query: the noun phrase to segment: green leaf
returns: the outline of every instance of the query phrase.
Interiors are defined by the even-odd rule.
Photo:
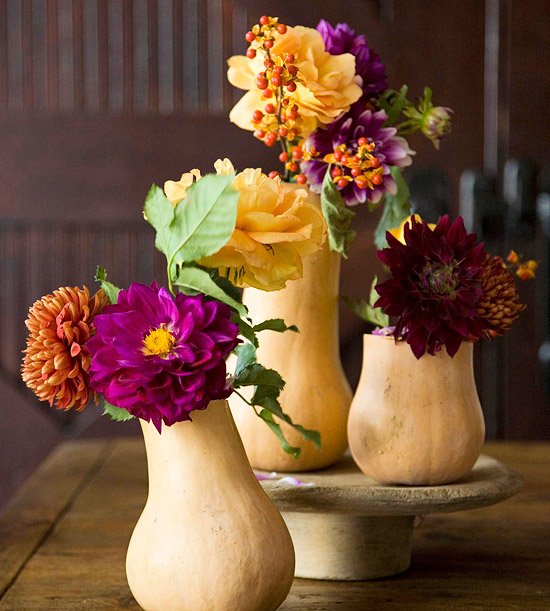
[[[409,189],[402,175],[400,168],[396,167],[391,167],[391,173],[397,185],[397,192],[395,196],[386,192],[383,212],[375,232],[375,243],[378,249],[387,247],[386,232],[389,230],[398,227],[411,213],[409,197]]]
[[[382,328],[389,326],[390,322],[388,317],[381,308],[373,306],[379,296],[375,288],[375,287],[378,282],[378,278],[375,276],[371,285],[370,293],[368,302],[364,300],[357,300],[345,297],[342,298],[351,311],[370,324]]]
[[[246,368],[252,364],[256,362],[256,347],[251,343],[244,343],[236,347],[235,352],[237,355],[237,362],[235,372],[236,377]]]
[[[237,205],[239,194],[231,186],[234,176],[218,175],[206,175],[188,188],[186,197],[174,207],[158,186],[153,185],[147,197],[144,210],[146,219],[157,231],[155,246],[166,255],[171,274],[174,266],[186,262],[193,262],[217,252],[229,241],[235,227],[237,215]]]
[[[357,234],[350,226],[355,213],[346,206],[342,196],[331,178],[331,166],[329,165],[323,181],[321,196],[321,204],[322,212],[327,223],[329,242],[331,249],[339,253],[346,258],[349,245],[353,242]]]
[[[107,415],[113,420],[121,422],[128,421],[135,417],[125,409],[117,407],[104,400],[103,406],[104,410],[103,415]]]
[[[170,225],[174,218],[175,212],[175,208],[165,195],[163,190],[153,183],[147,195],[144,206],[144,217],[154,228],[156,232],[155,247],[166,255],[167,253],[167,246],[170,242]]]
[[[277,436],[284,451],[291,455],[296,459],[301,455],[301,448],[291,446],[286,439],[279,424],[275,421],[271,412],[263,408],[258,415],[269,427]]]
[[[321,447],[321,439],[318,431],[306,429],[300,425],[293,422],[289,415],[283,412],[277,397],[269,388],[258,386],[251,400],[253,405],[258,405],[269,411],[276,416],[297,430],[301,434],[303,438],[314,443],[318,449]]]
[[[403,85],[399,91],[390,91],[381,98],[380,103],[381,108],[385,110],[388,117],[385,123],[388,126],[393,126],[398,120],[405,107],[411,103],[407,99],[408,88],[407,85]]]
[[[284,386],[284,381],[278,372],[271,369],[267,369],[260,364],[254,362],[240,371],[233,384],[236,389],[242,386],[257,385],[269,386],[275,388],[280,392]]]
[[[184,291],[189,290],[199,292],[209,296],[228,305],[236,311],[243,317],[247,315],[247,310],[245,306],[234,299],[218,286],[207,271],[197,267],[184,266],[179,269],[178,275],[172,283]]]
[[[237,314],[232,317],[232,321],[238,325],[239,330],[239,334],[253,344],[258,349],[259,343],[256,334],[251,324],[250,325],[247,321]]]
[[[287,326],[283,319],[270,319],[264,321],[253,327],[254,332],[258,333],[264,330],[272,330],[278,332],[284,332],[288,330],[295,332],[299,332],[297,327],[294,325]]]
[[[117,287],[110,282],[107,281],[107,275],[106,270],[102,267],[98,266],[96,271],[95,278],[96,281],[99,282],[111,304],[116,304],[117,302],[118,295],[121,289]]]

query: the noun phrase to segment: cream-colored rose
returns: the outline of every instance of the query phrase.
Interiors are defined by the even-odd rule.
[[[218,159],[214,164],[214,168],[216,171],[217,175],[230,175],[235,174],[235,170],[233,164],[228,158]]]
[[[166,196],[174,206],[187,196],[187,189],[195,182],[201,178],[201,173],[199,169],[194,169],[189,172],[182,175],[178,182],[170,180],[164,183],[164,191]]]
[[[323,39],[317,30],[300,26],[287,28],[285,35],[276,35],[275,42],[271,50],[271,57],[284,56],[287,52],[295,55],[294,63],[298,68],[298,78],[296,91],[290,95],[298,107],[300,115],[299,124],[305,136],[319,126],[330,123],[342,113],[348,111],[351,104],[358,100],[362,93],[355,72],[355,57],[351,54],[332,55],[326,51]],[[243,129],[254,130],[252,115],[254,110],[264,108],[265,100],[256,85],[257,74],[265,69],[263,64],[264,55],[258,52],[253,60],[243,56],[234,56],[229,59],[228,79],[234,86],[248,91],[234,107],[230,114],[230,120]]]
[[[288,280],[297,279],[303,275],[302,258],[316,252],[326,239],[326,225],[321,212],[308,201],[308,192],[303,189],[289,191],[284,189],[279,179],[270,179],[258,169],[247,169],[236,176],[232,186],[239,192],[238,211],[236,227],[230,241],[217,253],[200,261],[202,265],[219,269],[220,274],[227,276],[236,286],[249,286],[269,291],[282,289]]]
[[[164,183],[164,191],[167,198],[168,198],[174,206],[187,196],[187,189],[194,183],[202,178],[200,170],[194,169],[189,172],[182,175],[178,182],[170,180]],[[213,164],[217,175],[230,175],[235,174],[234,164],[227,158],[219,159]]]

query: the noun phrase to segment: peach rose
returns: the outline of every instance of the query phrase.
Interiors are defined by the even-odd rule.
[[[276,35],[274,44],[270,51],[273,58],[290,53],[296,57],[294,63],[298,68],[297,88],[290,98],[297,104],[300,115],[299,126],[306,136],[319,126],[330,123],[341,114],[349,110],[351,104],[358,100],[362,93],[362,89],[358,83],[361,79],[355,75],[355,57],[351,54],[332,55],[326,51],[324,42],[320,33],[316,29],[301,26],[289,27],[284,35]],[[228,79],[234,86],[248,91],[234,107],[230,114],[230,120],[243,129],[254,130],[252,115],[254,110],[264,108],[265,100],[256,85],[256,75],[265,69],[263,63],[263,54],[258,53],[254,59],[243,56],[233,56],[228,61]]]

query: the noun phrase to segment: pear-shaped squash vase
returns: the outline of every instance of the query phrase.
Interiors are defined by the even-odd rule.
[[[451,483],[466,475],[471,469],[480,455],[484,440],[485,429],[483,416],[476,389],[473,368],[473,343],[464,342],[454,357],[449,357],[444,348],[434,356],[426,354],[417,360],[406,342],[395,343],[393,338],[374,335],[365,335],[362,373],[349,414],[348,435],[351,452],[356,463],[366,475],[384,484],[428,485]]]
[[[298,327],[300,333],[262,331],[258,359],[259,363],[278,371],[287,383],[280,397],[282,407],[295,423],[320,432],[322,448],[318,449],[310,442],[304,441],[299,433],[283,422],[284,433],[291,444],[302,448],[300,457],[296,459],[283,451],[277,438],[253,412],[236,395],[230,398],[231,409],[249,459],[254,468],[272,471],[308,471],[326,467],[338,461],[347,449],[346,424],[352,393],[342,368],[339,352],[338,303],[341,256],[331,250],[326,242],[321,250],[303,259],[303,277],[288,283],[283,290],[268,292],[250,288],[245,289],[243,299],[255,323],[274,318],[281,318]],[[320,197],[310,192],[310,202],[319,207]],[[283,188],[292,189],[300,186],[286,183]]]
[[[152,424],[141,422],[147,453],[149,480],[149,493],[146,505],[133,533],[128,549],[126,566],[129,585],[136,600],[147,611],[236,611],[256,611],[273,610],[279,607],[289,593],[294,573],[294,551],[287,528],[279,513],[256,479],[249,464],[226,401],[212,401],[206,410],[192,412],[193,422],[181,422],[163,429],[160,435]]]

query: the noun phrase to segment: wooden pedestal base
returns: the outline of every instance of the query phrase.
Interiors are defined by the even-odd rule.
[[[296,556],[295,576],[302,578],[347,581],[373,579],[397,574],[403,572],[410,566],[411,556],[411,546],[414,516],[348,516],[340,514],[313,514],[294,512],[283,512],[283,517],[288,527],[294,544]]]
[[[522,480],[518,475],[491,457],[481,455],[470,474],[456,483],[438,486],[414,487],[381,485],[362,474],[348,455],[337,465],[323,471],[293,474],[294,478],[262,480],[263,487],[282,513],[291,535],[296,553],[296,577],[325,580],[353,581],[381,578],[401,573],[410,566],[414,516],[457,511],[490,505],[510,497],[522,488]]]

